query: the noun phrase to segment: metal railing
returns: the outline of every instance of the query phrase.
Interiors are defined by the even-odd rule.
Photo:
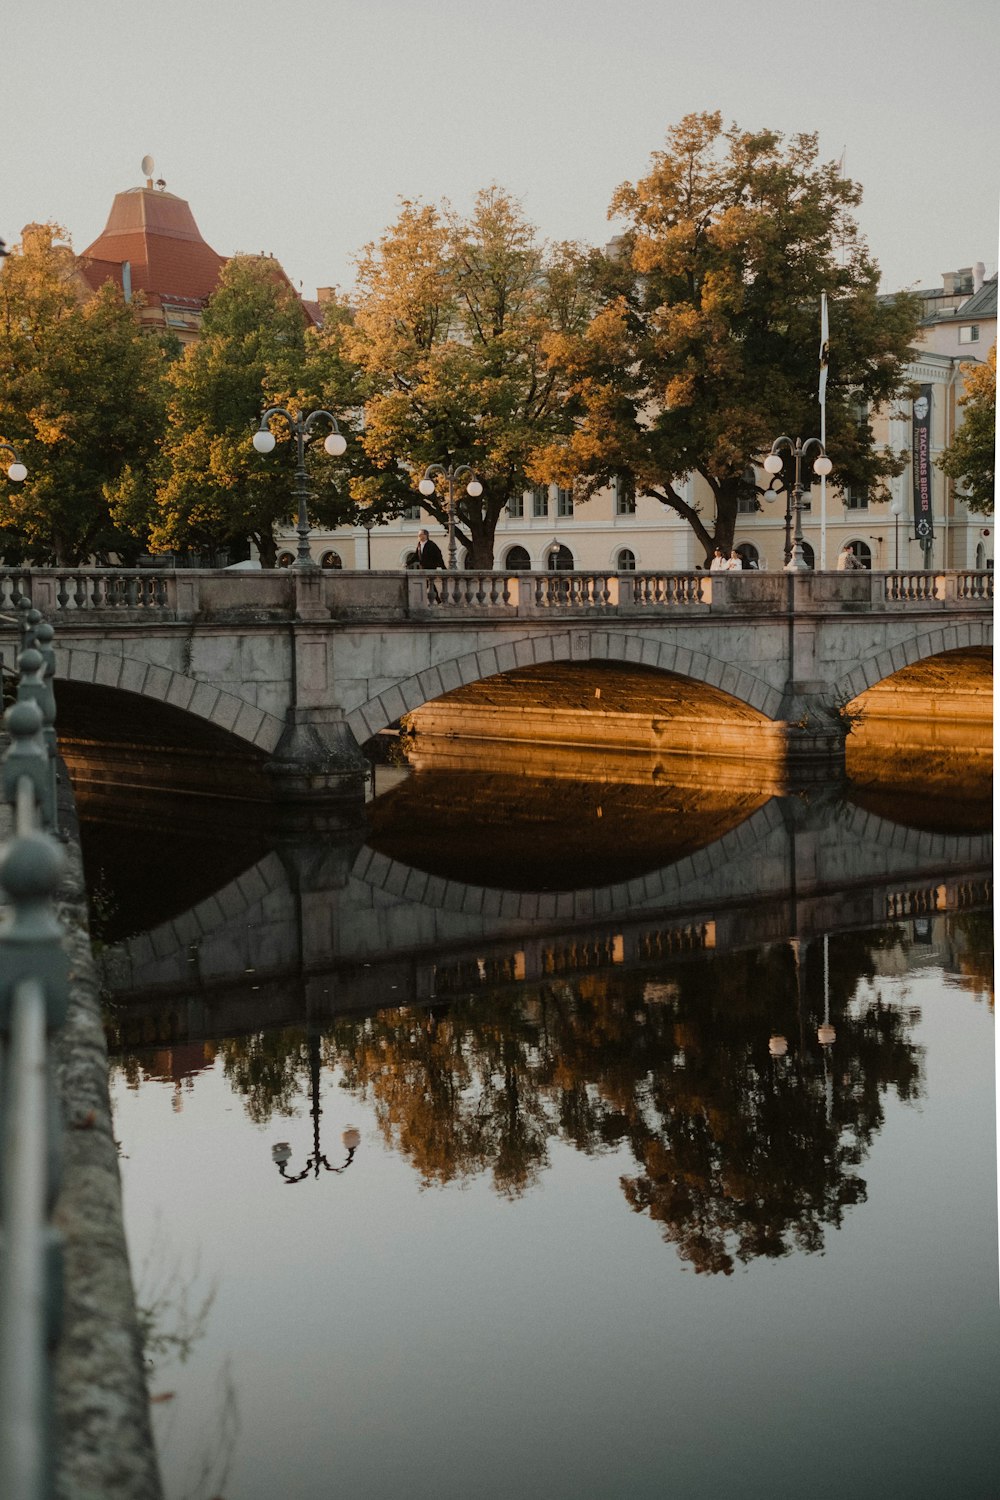
[[[0,831],[8,835],[0,852],[0,885],[7,907],[0,915],[0,1494],[7,1500],[45,1500],[53,1491],[53,1428],[52,1351],[58,1339],[62,1314],[62,1242],[51,1221],[60,1173],[61,1121],[50,1061],[49,1037],[66,1021],[69,966],[53,897],[68,867],[64,853],[53,833],[56,823],[52,630],[25,599],[17,599],[22,639],[16,700],[3,717],[11,741],[0,766]]]

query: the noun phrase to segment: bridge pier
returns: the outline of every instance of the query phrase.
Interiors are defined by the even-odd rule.
[[[788,684],[776,726],[783,731],[786,784],[791,787],[846,779],[846,744],[851,722],[842,705],[830,701],[829,696],[817,690],[816,685]]]
[[[311,823],[318,818],[325,829],[352,828],[363,823],[365,790],[369,767],[351,730],[337,710],[298,708],[289,709],[285,728],[271,758],[263,767],[273,789],[275,800],[291,813],[300,810]]]

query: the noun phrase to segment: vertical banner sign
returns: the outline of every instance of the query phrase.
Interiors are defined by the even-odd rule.
[[[932,385],[921,385],[919,397],[913,401],[912,434],[912,459],[915,535],[927,551],[934,537],[932,506],[932,471],[930,449],[930,432]]]

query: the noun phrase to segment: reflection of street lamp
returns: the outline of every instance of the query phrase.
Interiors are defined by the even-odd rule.
[[[451,466],[445,467],[440,464],[432,464],[427,467],[425,474],[418,487],[421,494],[428,498],[434,494],[436,487],[434,481],[435,476],[442,476],[448,483],[448,570],[456,571],[456,547],[454,529],[455,505],[454,487],[455,481],[471,475],[470,480],[466,487],[466,493],[474,499],[483,493],[483,487],[477,478],[474,471],[469,465]]]
[[[13,446],[5,442],[0,442],[0,450],[11,454],[13,460],[9,465],[6,472],[9,479],[14,482],[21,482],[25,480],[28,472],[26,466],[21,462],[17,453]]]
[[[253,436],[253,446],[259,454],[270,454],[275,446],[276,440],[270,429],[270,421],[276,416],[282,417],[288,424],[296,441],[297,461],[293,491],[297,504],[298,555],[292,567],[297,570],[316,570],[320,566],[311,558],[308,539],[310,530],[307,509],[309,496],[308,477],[305,467],[305,448],[314,427],[321,418],[327,420],[333,429],[324,442],[325,451],[332,456],[341,456],[347,448],[346,440],[340,432],[336,419],[326,410],[318,409],[305,416],[294,414],[279,406],[266,408],[261,417],[259,430]]]
[[[801,469],[803,456],[815,445],[820,454],[813,465],[814,472],[824,478],[830,473],[833,466],[820,439],[811,437],[804,442],[798,437],[794,443],[785,435],[775,440],[763,466],[769,474],[776,475],[781,472],[783,465],[780,449],[787,448],[794,457],[795,473],[792,502],[795,518],[795,534],[791,554],[785,565],[785,571],[807,571],[808,567],[803,554],[801,517],[804,488],[801,481]]]
[[[318,1178],[321,1165],[326,1171],[340,1174],[350,1166],[360,1142],[360,1133],[355,1126],[347,1126],[340,1137],[346,1152],[346,1160],[339,1166],[331,1166],[321,1150],[319,1120],[322,1112],[319,1101],[320,1079],[319,1034],[311,1031],[309,1043],[312,1106],[310,1112],[313,1122],[313,1149],[303,1170],[294,1176],[289,1176],[285,1168],[292,1154],[290,1144],[286,1142],[276,1143],[272,1148],[272,1159],[278,1167],[280,1175],[290,1184],[300,1182],[311,1173]]]

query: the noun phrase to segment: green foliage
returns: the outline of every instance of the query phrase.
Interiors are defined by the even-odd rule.
[[[297,295],[267,260],[237,256],[226,264],[204,314],[201,337],[169,371],[168,427],[155,486],[143,492],[138,486],[121,494],[119,514],[133,523],[145,512],[153,551],[219,547],[233,540],[253,539],[265,564],[273,567],[276,551],[273,531],[293,518],[292,488],[296,449],[285,424],[276,424],[277,449],[264,459],[251,446],[263,408],[274,403],[305,412],[321,407],[342,411],[352,384],[335,343],[307,329]],[[343,521],[349,505],[342,473],[323,453],[321,443],[309,459],[314,519],[328,527]]]
[[[962,486],[965,504],[971,512],[990,515],[994,511],[996,438],[996,347],[995,343],[985,363],[962,365],[966,388],[959,402],[964,409],[964,420],[951,445],[938,460],[939,466],[947,475]]]
[[[747,468],[763,460],[775,436],[818,433],[820,293],[830,297],[830,351],[827,394],[827,437],[837,482],[879,485],[902,466],[902,458],[873,446],[871,417],[901,392],[919,307],[910,294],[878,299],[878,273],[852,217],[862,191],[832,164],[818,163],[816,136],[723,129],[721,114],[691,114],[668,133],[666,150],[654,154],[648,176],[618,189],[610,207],[628,226],[607,255],[592,257],[589,274],[601,304],[581,335],[553,342],[549,350],[581,408],[573,436],[551,447],[544,464],[547,477],[577,484],[586,496],[619,475],[687,520],[706,549],[730,547]],[[714,529],[676,486],[690,473],[701,474],[715,497]]]
[[[78,278],[73,254],[59,225],[30,225],[23,242],[4,263],[0,283],[0,435],[15,446],[29,471],[27,481],[16,487],[4,481],[0,493],[0,548],[7,559],[73,565],[112,551],[124,556],[137,545],[119,526],[113,513],[116,497],[129,474],[140,484],[153,458],[164,420],[164,377],[168,358],[166,348],[140,331],[137,303],[126,305],[119,290],[109,283],[90,298]]]
[[[552,335],[582,330],[589,305],[581,302],[583,255],[573,247],[543,248],[515,199],[496,186],[479,193],[473,213],[465,220],[445,209],[408,202],[378,245],[368,245],[360,260],[358,305],[350,348],[365,376],[366,422],[363,443],[373,469],[353,487],[357,497],[387,516],[416,500],[415,485],[429,463],[470,464],[485,487],[477,500],[461,492],[456,511],[458,532],[476,567],[492,567],[495,525],[508,500],[529,485],[539,451],[557,434],[570,431],[566,381],[548,363],[545,346]],[[444,526],[447,522],[447,495],[440,492],[422,504]]]

